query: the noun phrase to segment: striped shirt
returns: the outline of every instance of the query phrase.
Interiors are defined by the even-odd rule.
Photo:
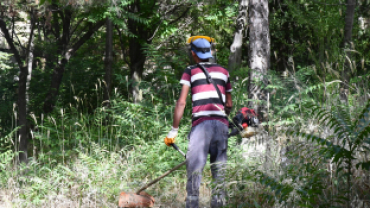
[[[206,120],[218,120],[228,125],[228,121],[227,118],[223,112],[224,108],[220,100],[216,90],[212,83],[207,83],[206,77],[203,71],[197,65],[193,65],[186,68],[179,83],[191,87],[192,103],[192,126],[195,126],[200,123]],[[208,63],[200,63],[205,67],[209,73],[214,83],[216,83],[222,95],[223,102],[226,103],[226,99],[225,92],[231,92],[232,90],[229,78],[229,74],[228,70],[224,68],[217,64],[206,62]],[[217,105],[218,107],[214,106]]]

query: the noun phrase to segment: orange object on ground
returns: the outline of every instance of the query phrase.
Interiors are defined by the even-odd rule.
[[[119,203],[118,207],[121,208],[125,207],[126,208],[147,207],[153,207],[155,201],[153,197],[144,191],[146,189],[160,180],[181,167],[186,164],[186,159],[185,161],[179,164],[170,170],[166,172],[162,175],[150,182],[141,188],[135,193],[133,193],[121,192],[119,199]],[[178,151],[186,158],[186,155],[174,144],[171,145]]]
[[[147,193],[143,191],[139,193],[141,194],[136,194],[124,192],[121,192],[119,200],[119,204],[118,207],[123,208],[123,207],[127,208],[134,207],[153,207],[155,201],[153,197]]]

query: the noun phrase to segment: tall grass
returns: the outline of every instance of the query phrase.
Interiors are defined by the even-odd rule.
[[[370,159],[368,154],[370,142],[370,109],[369,92],[367,88],[361,88],[365,84],[360,80],[352,84],[349,97],[349,105],[344,105],[339,98],[341,80],[335,80],[306,85],[297,73],[289,78],[280,78],[272,74],[270,78],[272,84],[269,87],[273,93],[270,115],[269,135],[260,135],[254,139],[244,140],[245,148],[251,148],[242,155],[248,159],[229,171],[233,174],[229,181],[235,180],[237,185],[230,199],[231,207],[366,207],[370,207],[369,195],[370,191],[369,169]],[[253,152],[261,141],[265,148],[257,154]],[[299,73],[305,73],[304,69]]]
[[[182,156],[172,149],[163,144],[163,139],[171,127],[173,107],[161,102],[151,89],[147,89],[149,99],[144,100],[141,104],[133,104],[121,96],[118,89],[108,108],[98,99],[101,104],[92,114],[87,111],[86,96],[82,97],[75,95],[75,103],[63,108],[56,109],[53,113],[47,116],[41,116],[31,115],[35,127],[32,133],[32,142],[31,146],[33,153],[27,165],[23,164],[19,166],[14,162],[17,152],[12,150],[2,152],[0,156],[1,171],[0,176],[0,187],[1,192],[0,207],[112,207],[117,206],[120,191],[127,191],[134,192],[146,183],[162,174],[184,160]],[[178,207],[179,201],[183,203],[184,196],[185,172],[182,168],[159,182],[147,191],[156,197],[158,205],[163,204],[167,206]],[[182,125],[177,142],[181,149],[186,151],[186,135],[190,128],[190,125]],[[16,129],[7,136],[1,139],[10,143],[16,142]],[[101,93],[99,81],[97,87],[97,93]],[[189,118],[184,118],[185,122],[190,122]]]
[[[183,161],[183,157],[174,150],[164,145],[163,139],[171,126],[174,100],[179,90],[175,81],[163,78],[151,83],[142,82],[145,98],[141,104],[133,104],[116,89],[108,108],[101,99],[101,82],[97,82],[96,88],[98,108],[89,113],[88,96],[74,95],[75,101],[68,106],[58,108],[49,116],[31,115],[35,127],[32,132],[31,157],[27,165],[16,165],[14,159],[17,153],[14,149],[17,143],[16,129],[1,140],[12,146],[12,150],[4,151],[0,154],[0,207],[116,207],[120,191],[134,192],[147,183]],[[363,105],[369,92],[360,86],[363,82],[353,85],[358,93],[350,96],[350,106],[340,106],[338,85],[337,81],[308,84],[302,81],[307,76],[303,69],[290,78],[282,78],[274,74],[270,74],[270,121],[268,127],[269,132],[264,132],[250,139],[230,138],[229,142],[226,187],[228,191],[228,207],[369,207],[370,180],[369,175],[369,105]],[[146,190],[156,198],[155,207],[183,207],[185,202],[186,172],[184,166]],[[236,72],[232,77],[243,77],[234,81],[234,112],[247,105],[246,82],[247,70]],[[201,206],[208,207],[212,188],[210,167],[207,163],[200,190],[201,196]],[[185,152],[187,148],[187,134],[190,129],[190,110],[186,109],[177,141],[180,148]],[[320,103],[323,97],[324,92],[326,103]]]

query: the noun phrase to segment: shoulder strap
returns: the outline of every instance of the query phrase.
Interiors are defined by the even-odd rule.
[[[212,83],[216,90],[220,100],[223,106],[225,106],[225,104],[222,98],[221,92],[220,91],[216,84],[217,83],[214,83],[210,75],[204,66],[198,63],[197,66],[202,69],[202,70],[204,73],[206,77],[206,79],[208,83]]]

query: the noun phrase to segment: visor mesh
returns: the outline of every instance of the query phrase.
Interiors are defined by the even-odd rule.
[[[192,42],[191,44],[192,50],[194,50],[198,52],[207,53],[205,52],[209,52],[212,50],[209,48],[202,48],[196,47]]]

